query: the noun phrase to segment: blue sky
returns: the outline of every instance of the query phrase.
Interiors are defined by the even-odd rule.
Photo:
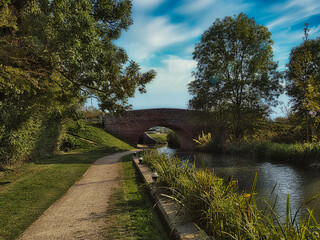
[[[129,100],[134,109],[166,107],[171,108],[186,108],[190,97],[187,90],[187,84],[192,81],[191,72],[196,68],[196,63],[192,58],[192,54],[195,44],[200,41],[201,34],[212,25],[216,18],[221,18],[244,12],[250,17],[255,19],[256,23],[266,25],[272,34],[274,54],[274,60],[279,61],[279,70],[284,70],[291,48],[298,45],[302,42],[304,23],[308,21],[310,29],[310,38],[320,37],[320,0],[295,0],[291,1],[263,0],[252,1],[224,0],[133,0],[133,10],[132,15],[134,23],[127,32],[124,32],[116,44],[126,50],[130,58],[140,64],[142,71],[154,69],[158,72],[155,80],[147,86],[147,94],[136,93],[136,97]],[[272,116],[283,115],[278,107]],[[285,95],[280,98],[286,103],[288,99]]]

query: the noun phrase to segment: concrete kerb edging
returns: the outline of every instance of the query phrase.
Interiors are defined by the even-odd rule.
[[[201,230],[185,215],[179,210],[179,205],[173,200],[163,196],[162,195],[161,189],[155,187],[152,177],[152,173],[150,169],[145,165],[139,164],[138,157],[132,155],[132,160],[142,180],[146,183],[149,193],[153,200],[161,216],[165,222],[167,228],[169,228],[171,235],[174,239],[188,240],[191,239],[195,240],[212,239],[205,232]]]

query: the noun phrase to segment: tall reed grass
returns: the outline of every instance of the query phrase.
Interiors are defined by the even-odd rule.
[[[300,163],[305,163],[309,164],[314,163],[320,163],[320,142],[316,143],[290,144],[282,144],[270,142],[247,142],[245,143],[230,143],[225,149],[227,153],[252,155],[259,158],[263,158],[278,161],[282,161]]]
[[[275,205],[265,200],[265,210],[258,209],[256,202],[256,197],[255,188],[257,177],[255,177],[250,193],[238,193],[237,181],[230,179],[226,180],[218,177],[214,174],[214,170],[205,168],[201,169],[196,169],[194,165],[190,165],[189,163],[178,158],[169,158],[162,154],[158,154],[156,150],[149,150],[144,152],[144,161],[151,169],[159,174],[159,184],[170,190],[169,197],[174,199],[179,202],[196,223],[210,235],[216,239],[306,239],[320,239],[320,225],[315,218],[312,209],[308,209],[307,204],[300,207],[306,207],[308,212],[307,216],[300,216],[299,212],[292,214],[290,208],[289,196],[287,202],[287,214],[283,222],[275,211]]]

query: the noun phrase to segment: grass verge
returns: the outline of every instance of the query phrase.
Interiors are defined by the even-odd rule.
[[[103,149],[87,152],[65,154],[52,156],[40,159],[35,163],[28,163],[16,168],[11,172],[5,174],[0,177],[0,239],[16,239],[30,225],[52,204],[64,194],[76,181],[80,179],[94,161],[103,156],[108,155],[117,151],[117,149],[110,148],[108,149]]]
[[[110,208],[111,210],[107,218],[107,224],[106,239],[124,239],[128,240],[133,239],[164,240],[169,238],[158,215],[153,207],[153,205],[147,193],[146,187],[141,182],[136,174],[131,161],[131,156],[127,155],[121,159],[122,166],[121,177],[122,181],[120,189],[111,197]]]

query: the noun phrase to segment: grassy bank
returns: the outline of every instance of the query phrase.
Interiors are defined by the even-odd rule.
[[[158,142],[158,144],[165,144],[167,141],[167,134],[165,133],[161,133],[159,134],[149,134],[150,136]]]
[[[247,142],[245,143],[232,143],[227,146],[225,150],[227,153],[245,155],[249,155],[260,158],[269,159],[269,160],[286,162],[301,163],[308,164],[320,162],[320,143],[315,143],[293,144],[284,144],[269,142]]]
[[[131,156],[126,156],[121,159],[122,164],[121,179],[122,179],[121,188],[112,196],[110,206],[110,212],[107,219],[107,226],[106,239],[139,239],[162,240],[169,239],[163,226],[150,200],[145,187],[138,178],[132,165]]]
[[[170,195],[175,199],[181,203],[184,208],[192,217],[196,223],[210,235],[218,239],[286,239],[290,240],[301,239],[320,239],[320,225],[313,216],[313,210],[307,208],[307,206],[300,206],[307,209],[308,215],[303,217],[298,214],[291,213],[290,208],[289,197],[287,203],[287,212],[284,223],[274,210],[274,205],[266,200],[264,210],[259,210],[256,204],[256,200],[259,196],[254,191],[257,178],[255,178],[251,192],[247,193],[239,193],[237,187],[237,182],[231,179],[226,180],[219,178],[214,174],[214,170],[206,169],[202,169],[198,170],[177,158],[172,159],[168,158],[164,155],[160,155],[155,151],[145,151],[144,160],[151,168],[159,174],[159,184],[168,187],[171,191]]]
[[[69,130],[69,135],[74,137],[76,142],[82,142],[82,145],[74,144],[69,148],[70,152],[66,154],[47,156],[43,156],[34,160],[33,162],[14,167],[9,171],[1,173],[0,178],[0,239],[15,239],[31,224],[53,203],[63,195],[76,181],[80,179],[94,161],[100,157],[120,151],[132,149],[131,146],[115,138],[100,128],[90,125],[85,125],[72,132],[77,134],[71,135]],[[84,147],[84,143],[92,144],[92,148],[88,148]],[[68,143],[68,138],[64,143]],[[90,151],[87,149],[95,149]]]
[[[100,124],[86,124],[80,121],[79,122],[75,122],[69,125],[67,132],[66,137],[62,144],[61,149],[64,151],[71,151],[77,149],[84,149],[86,150],[104,148],[112,149],[114,151],[119,151],[123,150],[132,149],[132,146],[116,138],[102,129]]]

